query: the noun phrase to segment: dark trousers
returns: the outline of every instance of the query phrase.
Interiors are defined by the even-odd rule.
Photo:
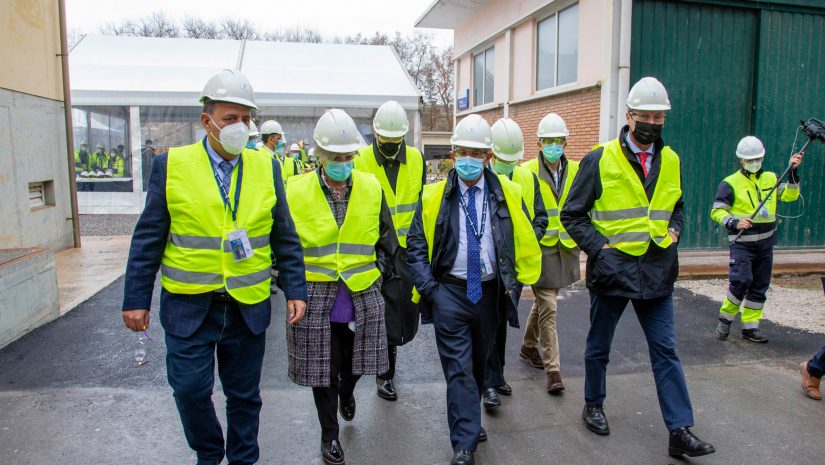
[[[733,243],[730,248],[729,285],[729,292],[739,301],[747,301],[757,304],[763,304],[766,300],[766,293],[770,285],[773,259],[773,246],[760,249],[751,248],[739,243]],[[749,307],[747,302],[744,307],[752,308],[753,304]],[[761,310],[761,306],[757,306],[759,310]]]
[[[339,427],[337,413],[339,399],[348,400],[352,398],[355,386],[361,375],[352,375],[352,362],[354,339],[354,332],[349,329],[346,323],[330,323],[331,335],[330,385],[326,387],[312,387],[313,396],[319,420],[322,430],[322,441],[327,442],[338,439]]]
[[[197,454],[199,465],[218,465],[226,455],[231,465],[250,464],[257,463],[259,456],[258,436],[260,408],[262,404],[259,385],[265,348],[265,332],[255,335],[251,333],[241,315],[236,302],[214,300],[202,325],[189,338],[179,338],[167,333],[165,337],[167,349],[167,372],[188,444]],[[212,400],[216,354],[220,379],[226,399],[227,435],[225,442]]]
[[[396,364],[397,354],[397,346],[393,345],[388,345],[389,370],[387,372],[377,376],[377,379],[382,381],[391,380],[395,377]]]
[[[825,346],[823,346],[818,353],[815,354],[809,361],[807,366],[809,374],[813,377],[818,378],[822,378],[825,373]]]
[[[674,312],[672,294],[661,298],[642,300],[633,299],[632,304],[645,335],[657,390],[658,399],[665,423],[669,431],[684,427],[693,427],[692,408],[682,367],[675,350]],[[615,329],[630,299],[603,295],[591,291],[590,328],[586,343],[585,360],[585,400],[588,405],[602,405],[606,396],[606,370]]]
[[[435,292],[432,304],[435,336],[443,371],[447,385],[447,410],[451,442],[454,450],[475,450],[480,432],[480,403],[486,365],[494,340],[500,317],[497,302],[497,284],[495,280],[483,284],[481,300],[476,304],[471,304],[466,297],[466,284],[440,282]]]
[[[493,347],[488,358],[485,375],[484,386],[485,389],[503,386],[506,382],[504,378],[504,373],[507,333],[508,324],[505,318],[501,318],[497,328]]]

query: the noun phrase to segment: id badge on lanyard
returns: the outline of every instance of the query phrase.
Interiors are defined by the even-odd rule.
[[[229,247],[235,262],[239,262],[252,257],[253,253],[251,245],[245,228],[239,228],[237,222],[237,212],[239,204],[243,172],[241,159],[238,163],[238,174],[236,182],[235,197],[235,202],[233,206],[230,201],[227,187],[222,182],[217,170],[214,170],[215,178],[219,188],[225,207],[230,210],[235,230],[229,232],[228,237]]]

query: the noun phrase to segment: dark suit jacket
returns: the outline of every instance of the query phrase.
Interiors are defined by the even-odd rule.
[[[126,271],[123,310],[150,309],[155,279],[160,266],[169,234],[171,221],[166,200],[167,154],[161,154],[154,159],[147,194],[146,204],[134,231]],[[284,291],[287,300],[307,300],[307,292],[302,247],[288,208],[279,164],[273,159],[272,164],[277,202],[272,211],[273,223],[270,239],[273,253],[279,265],[279,282]],[[169,293],[164,288],[161,292],[160,319],[164,330],[177,337],[188,337],[200,327],[209,309],[213,293],[188,295]],[[253,305],[239,304],[242,315],[249,329],[255,334],[260,334],[269,326],[271,318],[271,302],[269,298]]]
[[[436,221],[433,243],[433,257],[431,262],[428,256],[428,246],[424,233],[422,217],[422,203],[419,204],[408,234],[407,262],[415,285],[423,298],[420,306],[423,324],[430,322],[432,317],[431,306],[433,297],[441,279],[448,275],[455,261],[458,249],[458,237],[460,230],[459,214],[463,214],[459,203],[460,189],[458,185],[459,180],[455,170],[451,170],[448,176],[443,199]],[[514,327],[519,327],[518,316],[516,311],[522,288],[522,284],[518,282],[515,267],[515,252],[513,236],[513,224],[506,203],[500,181],[492,171],[485,169],[484,174],[488,192],[488,206],[496,251],[499,288],[499,308],[504,310],[508,323]],[[523,214],[528,215],[526,206],[522,203]]]

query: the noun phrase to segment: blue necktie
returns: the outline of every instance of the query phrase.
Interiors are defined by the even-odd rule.
[[[482,294],[481,281],[481,251],[480,240],[476,236],[471,223],[475,226],[476,231],[480,231],[482,227],[479,223],[475,200],[475,195],[478,190],[474,185],[468,190],[467,215],[467,226],[465,230],[467,238],[467,298],[471,303],[475,304],[479,302]]]
[[[231,181],[231,177],[233,169],[233,167],[231,163],[223,161],[219,164],[219,168],[221,173],[221,181],[224,187],[227,191],[228,196]]]

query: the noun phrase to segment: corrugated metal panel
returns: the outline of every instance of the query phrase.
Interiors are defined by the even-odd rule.
[[[757,31],[757,11],[734,8],[657,0],[638,0],[634,2],[631,62],[631,81],[650,75],[658,77],[668,89],[673,109],[669,114],[663,138],[681,156],[685,206],[685,228],[682,238],[683,246],[695,248],[727,247],[726,239],[719,226],[710,219],[709,213],[719,181],[736,168],[735,149],[738,139],[750,132]]]
[[[801,119],[812,117],[825,119],[825,45],[825,16],[774,11],[761,11],[759,52],[755,106],[755,134],[763,140],[767,149],[766,167],[779,173],[786,167],[795,133]],[[780,205],[779,213],[790,217],[805,212],[802,218],[780,220],[779,245],[793,247],[822,247],[825,243],[825,165],[823,145],[815,142],[806,152],[806,159],[800,171],[802,179],[802,193],[805,200],[804,210],[801,203]],[[800,132],[797,148],[807,140]]]

